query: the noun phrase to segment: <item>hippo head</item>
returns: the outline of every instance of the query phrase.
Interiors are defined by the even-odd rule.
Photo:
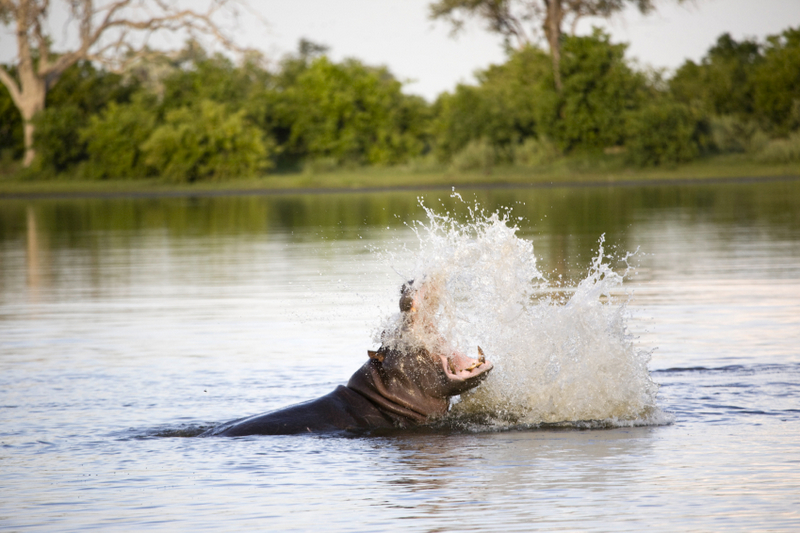
[[[488,375],[493,366],[491,362],[487,361],[479,347],[479,358],[471,358],[460,353],[442,354],[433,354],[422,347],[416,350],[404,352],[397,350],[390,350],[380,363],[382,370],[390,382],[403,383],[407,389],[417,389],[429,398],[444,399],[461,394],[479,385]],[[373,357],[380,358],[381,353],[376,353]]]
[[[415,350],[403,351],[398,349],[369,351],[370,360],[353,375],[348,383],[348,387],[359,392],[388,412],[422,423],[432,417],[443,416],[448,410],[449,398],[463,393],[477,386],[487,377],[493,366],[481,353],[478,359],[455,353],[449,355],[433,354],[422,347]]]
[[[413,282],[405,283],[401,292],[400,307],[402,314],[396,328],[384,334],[382,347],[376,351],[369,351],[370,360],[352,376],[347,386],[364,395],[387,411],[420,422],[446,413],[449,405],[449,398],[463,393],[479,385],[493,368],[492,363],[486,360],[480,347],[478,358],[468,357],[452,349],[436,330],[433,311],[438,305],[438,296],[434,284],[429,282],[421,287],[413,287]]]

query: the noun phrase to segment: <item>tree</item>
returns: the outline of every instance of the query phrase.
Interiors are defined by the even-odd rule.
[[[88,123],[79,133],[81,141],[85,144],[88,155],[88,176],[97,179],[142,178],[148,174],[141,147],[153,133],[156,123],[156,119],[151,95],[143,92],[136,95],[133,102],[120,105],[113,101],[100,113],[90,117]]]
[[[289,152],[311,158],[329,158],[341,163],[395,164],[419,154],[423,148],[425,102],[419,97],[404,95],[401,90],[402,85],[385,67],[370,67],[353,58],[335,64],[324,55],[308,63],[285,90],[280,105],[281,122],[288,125],[289,131],[286,148]]]
[[[562,60],[563,88],[554,106],[549,106],[543,111],[550,116],[541,118],[541,129],[564,150],[590,150],[621,145],[625,136],[625,118],[628,113],[639,108],[649,97],[646,76],[634,71],[627,64],[624,57],[627,44],[611,44],[610,36],[596,28],[591,36],[570,36],[564,39],[563,46],[564,56]]]
[[[771,130],[782,136],[800,128],[800,27],[790,28],[778,35],[768,36],[765,48],[763,62],[756,66],[752,78],[755,111],[760,119],[768,123]]]
[[[554,88],[548,57],[542,49],[532,46],[510,53],[506,63],[492,66],[485,71],[476,73],[479,86],[458,85],[453,93],[441,95],[435,104],[436,118],[433,124],[437,142],[436,147],[439,157],[445,160],[460,151],[473,140],[481,139],[491,144],[501,156],[508,155],[528,139],[535,138],[539,143],[554,144],[563,152],[594,151],[622,144],[625,140],[626,116],[640,107],[654,94],[645,75],[630,68],[624,58],[627,45],[612,43],[608,34],[596,29],[591,36],[565,36],[562,45],[564,54],[562,60],[563,88],[559,94]]]
[[[459,84],[452,93],[442,93],[434,104],[435,117],[432,126],[436,139],[435,149],[440,160],[448,160],[455,154],[465,149],[470,142],[481,140],[490,143],[497,152],[509,154],[514,146],[526,138],[541,135],[539,121],[544,109],[557,106],[547,54],[539,48],[529,46],[512,53],[504,64],[491,66],[484,71],[476,72],[478,86]]]
[[[527,46],[538,40],[541,30],[547,40],[553,65],[554,83],[558,93],[563,89],[560,68],[561,59],[562,27],[569,20],[574,34],[576,24],[580,19],[589,16],[602,17],[606,18],[623,9],[627,3],[636,5],[643,14],[653,9],[655,0],[437,0],[430,5],[430,14],[433,19],[441,18],[451,22],[454,31],[460,30],[463,26],[466,17],[475,17],[485,20],[490,31],[501,34],[509,47],[520,48]],[[541,22],[541,29],[536,25]]]
[[[203,99],[197,104],[170,110],[166,115],[164,124],[156,128],[147,140],[140,147],[146,165],[153,168],[158,174],[174,181],[220,180],[244,176],[250,177],[270,164],[269,156],[273,146],[270,139],[265,139],[262,132],[247,121],[243,109],[233,113],[223,104]]]
[[[736,41],[727,32],[718,38],[716,44],[710,48],[699,65],[688,59],[676,72],[669,82],[671,92],[679,101],[692,105],[699,105],[707,113],[719,115],[736,115],[743,119],[753,114],[753,89],[751,79],[753,71],[763,60],[759,44],[751,40]]]
[[[698,132],[698,122],[689,107],[684,104],[664,100],[651,103],[628,115],[628,125],[626,145],[628,161],[641,166],[671,166],[694,159],[698,154],[698,144],[696,140]]]
[[[62,172],[87,158],[86,143],[81,138],[80,131],[88,122],[91,116],[98,113],[111,103],[123,103],[129,101],[138,86],[133,80],[96,68],[88,61],[80,61],[65,70],[58,83],[46,96],[46,108],[35,116],[33,121],[35,128],[34,145],[37,155],[37,170],[45,170]]]
[[[0,65],[0,80],[5,86],[22,117],[25,149],[24,166],[30,166],[35,154],[33,144],[35,125],[34,116],[45,109],[47,93],[69,67],[82,60],[102,63],[113,69],[122,69],[145,53],[148,38],[160,31],[185,31],[192,35],[199,34],[213,37],[234,48],[215,19],[222,10],[232,7],[236,0],[211,0],[208,10],[203,12],[171,6],[166,0],[115,0],[102,3],[94,0],[63,0],[71,16],[69,22],[77,32],[79,43],[74,49],[63,53],[54,53],[52,37],[48,33],[48,21],[51,14],[50,0],[0,0],[0,24],[13,25],[16,36],[17,55],[10,70]]]
[[[728,129],[739,130],[738,149],[742,149],[741,140],[747,140],[757,128],[774,135],[784,136],[800,126],[800,28],[788,28],[779,34],[768,36],[764,42],[749,40],[736,41],[727,33],[720,36],[699,63],[688,60],[680,67],[669,82],[670,90],[675,99],[696,108],[713,117],[717,124]]]

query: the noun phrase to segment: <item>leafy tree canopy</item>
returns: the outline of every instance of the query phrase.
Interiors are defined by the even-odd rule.
[[[420,138],[424,129],[425,103],[421,98],[404,95],[401,91],[401,84],[383,67],[369,67],[352,58],[336,65],[324,55],[313,60],[297,76],[294,84],[285,89],[280,107],[280,113],[290,132],[286,148],[298,154],[303,153],[312,158],[330,157],[340,162],[383,164],[397,163],[422,151],[423,144]]]

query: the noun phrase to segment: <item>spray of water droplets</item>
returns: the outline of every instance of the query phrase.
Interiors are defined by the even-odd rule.
[[[444,424],[483,429],[556,424],[579,427],[600,427],[670,423],[673,417],[656,407],[657,385],[652,381],[647,366],[651,352],[639,349],[625,327],[629,316],[623,282],[627,272],[618,273],[605,261],[603,237],[586,276],[575,287],[555,289],[537,266],[532,242],[518,237],[510,211],[486,213],[477,205],[469,206],[466,221],[460,222],[448,213],[439,214],[423,205],[428,219],[410,225],[418,240],[418,249],[391,254],[395,269],[408,279],[436,279],[438,298],[436,313],[437,333],[458,350],[475,357],[478,344],[495,366],[488,379],[477,388],[456,399]],[[397,328],[398,313],[387,318],[375,334],[378,342],[381,332]]]

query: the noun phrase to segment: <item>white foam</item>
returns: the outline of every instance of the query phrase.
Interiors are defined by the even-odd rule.
[[[467,221],[461,223],[448,213],[439,214],[424,206],[428,220],[413,223],[419,247],[411,252],[411,265],[394,265],[409,278],[435,280],[439,296],[435,316],[439,334],[460,350],[475,358],[478,344],[496,367],[483,385],[455,400],[449,419],[453,422],[499,428],[553,424],[594,427],[662,424],[672,422],[671,415],[662,412],[656,405],[657,385],[652,381],[647,366],[651,353],[638,347],[625,326],[630,316],[626,308],[627,294],[623,287],[625,274],[614,271],[606,261],[602,237],[587,275],[576,287],[554,287],[537,267],[532,241],[519,238],[509,211],[486,214],[477,205],[468,208]],[[386,319],[379,331],[395,328],[399,314]]]

